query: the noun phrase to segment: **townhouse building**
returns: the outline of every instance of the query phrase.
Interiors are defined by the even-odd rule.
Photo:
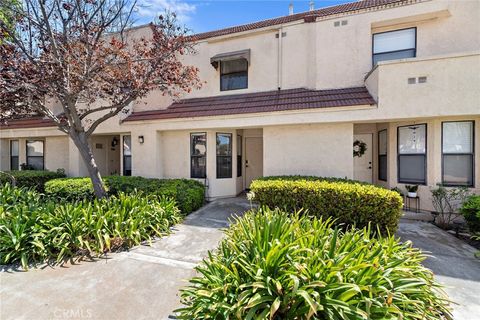
[[[129,114],[111,119],[99,127],[90,142],[101,173],[164,178],[192,178],[204,181],[209,199],[234,196],[244,191],[255,177],[274,175],[308,175],[342,177],[369,182],[391,188],[417,183],[422,210],[432,210],[430,190],[440,183],[449,186],[468,186],[474,193],[480,190],[480,1],[430,0],[364,0],[194,35],[197,54],[185,56],[184,63],[198,67],[205,86],[175,101],[156,92],[133,104]],[[17,169],[22,162],[40,169],[55,170],[62,167],[69,176],[87,176],[87,171],[74,144],[47,119],[29,118],[12,121],[0,128],[0,170]],[[141,35],[149,31],[147,27],[138,27],[131,31]]]

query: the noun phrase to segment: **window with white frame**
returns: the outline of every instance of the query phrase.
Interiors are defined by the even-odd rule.
[[[459,121],[457,122],[442,122],[442,183],[449,186],[474,186],[474,121]]]
[[[242,149],[242,136],[238,135],[237,136],[237,177],[241,177],[242,175],[242,166],[243,162],[242,157],[243,152]]]
[[[426,160],[427,140],[427,124],[415,124],[413,125],[398,127],[397,137],[398,141],[398,182],[402,183],[417,184],[426,184],[426,170],[427,164]]]
[[[393,60],[398,59],[411,58],[416,56],[416,28],[405,29],[373,34],[373,55],[372,59],[374,67],[379,61]]]
[[[216,138],[216,165],[217,179],[226,178],[232,178],[232,134],[226,133],[217,133]]]
[[[44,141],[42,140],[27,140],[26,143],[26,157],[27,163],[26,161],[27,166],[36,170],[44,170]]]
[[[207,140],[206,133],[192,133],[190,138],[191,146],[190,145],[191,151],[190,155],[191,159],[191,178],[206,178],[206,164]]]
[[[19,170],[19,141],[17,140],[10,140],[10,170]]]
[[[385,129],[378,132],[378,179],[383,181],[387,181],[387,130]]]
[[[130,135],[127,135],[123,136],[123,175],[126,176],[131,176],[132,172],[132,166],[131,155],[132,157],[131,148],[131,137]]]

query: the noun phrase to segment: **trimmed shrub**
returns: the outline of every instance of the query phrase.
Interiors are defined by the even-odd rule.
[[[355,183],[351,181],[347,182],[335,180],[330,181],[324,180],[303,179],[302,177],[288,179],[280,178],[259,180],[253,181],[250,187],[254,195],[254,200],[260,204],[273,208],[277,207],[292,212],[303,209],[315,216],[332,217],[337,224],[354,225],[360,228],[367,227],[370,223],[375,227],[379,227],[380,232],[393,234],[397,229],[403,203],[401,196],[395,192],[372,185]]]
[[[480,233],[480,195],[471,195],[463,204],[460,210],[464,217],[466,221],[470,231],[475,234]]]
[[[58,203],[54,201],[49,201],[34,191],[20,188],[13,188],[7,184],[0,191],[0,264],[21,263],[25,270],[31,262],[37,263],[54,259],[58,262],[66,258],[79,255],[91,256],[130,247],[151,240],[153,236],[162,236],[170,232],[170,227],[180,221],[181,217],[174,201],[164,197],[148,196],[137,193],[128,194],[120,193],[107,199],[89,201],[85,200],[71,203]]]
[[[216,252],[210,254],[196,269],[200,275],[190,280],[190,286],[181,291],[182,304],[186,307],[176,310],[178,319],[429,319],[452,319],[446,295],[434,280],[432,272],[420,264],[426,257],[417,249],[413,248],[410,242],[400,243],[392,237],[373,237],[367,229],[360,230],[352,229],[345,231],[333,229],[331,220],[288,213],[264,208],[257,212],[250,212],[238,219],[227,231]]]
[[[39,192],[43,192],[45,183],[50,180],[65,177],[64,172],[57,172],[37,170],[18,170],[14,171],[7,171],[4,173],[0,173],[0,185],[4,185],[6,183],[12,183],[11,178],[8,176],[11,175],[15,178],[17,187],[32,188]]]
[[[48,181],[45,185],[45,194],[52,198],[61,199],[69,201],[72,201],[88,199],[94,199],[94,195],[93,186],[90,178],[79,178],[64,178],[56,179]]]
[[[184,215],[188,214],[196,210],[202,206],[204,202],[204,186],[199,182],[195,180],[181,179],[152,179],[140,177],[114,176],[108,176],[103,179],[110,195],[115,195],[121,192],[130,193],[136,190],[145,194],[170,197],[176,201],[178,207]],[[45,189],[46,194],[52,197],[71,200],[94,199],[93,187],[90,178],[66,178],[64,179],[58,179],[50,181],[46,184]]]
[[[291,175],[287,175],[289,176],[269,176],[257,178],[256,180],[265,181],[273,180],[294,181],[302,180],[311,181],[318,181],[339,182],[356,184],[367,185],[372,185],[371,183],[355,180],[344,178],[329,177],[309,176]]]

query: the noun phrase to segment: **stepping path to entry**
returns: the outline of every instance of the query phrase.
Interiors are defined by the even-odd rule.
[[[156,241],[152,246],[138,246],[127,252],[109,255],[107,259],[54,268],[48,267],[22,272],[5,270],[0,273],[0,319],[167,319],[179,305],[179,289],[187,285],[187,280],[195,275],[194,267],[206,256],[208,251],[216,248],[223,235],[222,229],[228,227],[229,218],[234,214],[240,215],[250,208],[249,202],[243,198],[229,198],[215,201],[186,217],[183,223],[175,226],[172,234]]]

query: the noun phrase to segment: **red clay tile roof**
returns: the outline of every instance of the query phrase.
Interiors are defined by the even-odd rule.
[[[214,116],[269,112],[338,107],[365,105],[372,105],[376,103],[365,87],[356,87],[352,88],[324,90],[296,89],[240,94],[181,100],[172,104],[166,109],[137,112],[133,113],[124,120],[126,121],[134,121],[160,119],[189,118],[194,117]]]
[[[35,116],[37,117],[30,117],[21,119],[9,120],[5,123],[0,123],[0,130],[13,129],[24,128],[28,128],[51,127],[55,127],[56,125],[51,119],[47,119],[40,117]]]
[[[309,11],[295,14],[256,22],[248,24],[231,27],[192,35],[192,40],[196,41],[219,36],[248,31],[261,28],[288,23],[314,16],[317,17],[324,17],[332,15],[347,13],[364,9],[369,9],[382,6],[401,5],[409,4],[417,1],[413,0],[362,0],[364,1],[359,1],[322,8],[317,10]]]

